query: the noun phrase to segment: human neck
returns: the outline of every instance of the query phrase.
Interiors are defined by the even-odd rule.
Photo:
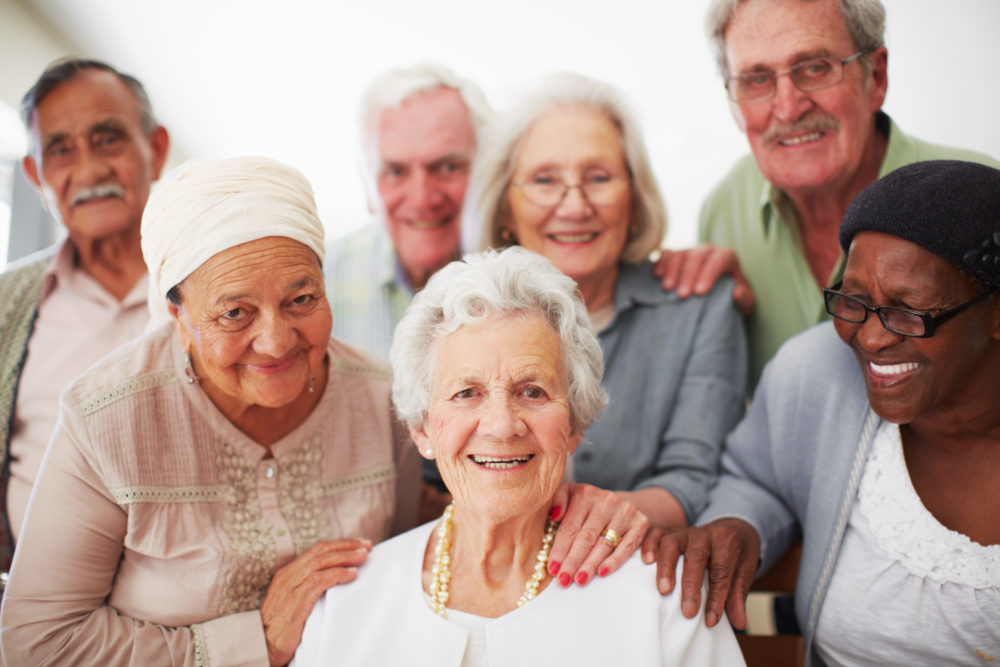
[[[577,278],[577,283],[589,314],[597,312],[613,303],[614,295],[618,272],[618,264],[614,263],[609,269],[584,277]]]
[[[485,617],[496,618],[517,608],[517,603],[534,571],[547,523],[547,508],[542,508],[525,516],[520,515],[504,520],[496,521],[456,504],[453,521],[451,543],[451,572],[449,608]],[[540,590],[547,583],[547,579],[540,584]]]
[[[860,166],[853,174],[839,182],[817,188],[805,188],[785,191],[795,213],[806,259],[818,285],[825,286],[841,256],[838,236],[840,224],[844,214],[856,195],[862,190],[877,179],[887,149],[888,137],[877,129],[873,129],[871,140],[867,144]]]
[[[142,254],[139,231],[137,226],[121,233],[99,238],[83,238],[70,234],[70,240],[76,252],[77,266],[97,281],[105,290],[121,302],[147,271]]]

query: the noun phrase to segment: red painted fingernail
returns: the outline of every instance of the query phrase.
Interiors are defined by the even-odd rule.
[[[583,572],[579,572],[576,577],[577,584],[581,586],[585,585],[588,579],[588,575]]]
[[[558,506],[554,506],[550,511],[550,518],[554,521],[558,521],[562,514],[562,508]]]
[[[550,575],[554,576],[558,574],[560,569],[560,563],[556,561],[550,561],[548,568]]]
[[[609,573],[609,567],[605,566],[602,566],[598,571],[598,575],[601,577],[606,577]]]
[[[570,586],[571,581],[571,576],[567,573],[562,573],[559,577],[559,584],[564,587]]]

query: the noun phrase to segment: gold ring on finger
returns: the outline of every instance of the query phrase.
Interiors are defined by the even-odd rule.
[[[606,540],[610,545],[613,550],[618,546],[622,539],[621,535],[616,532],[613,528],[609,527],[602,533],[602,538]]]

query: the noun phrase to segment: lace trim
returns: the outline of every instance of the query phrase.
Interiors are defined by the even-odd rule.
[[[333,367],[333,370],[344,373],[359,376],[387,380],[391,381],[392,377],[391,371],[371,365],[356,362],[341,360],[337,360]]]
[[[317,478],[322,456],[321,437],[317,435],[308,440],[294,453],[281,459],[279,479],[279,500],[281,512],[286,522],[297,553],[301,553],[320,540],[332,538],[331,527],[321,510],[320,500],[323,489]]]
[[[277,557],[269,523],[263,517],[258,498],[256,480],[256,463],[242,457],[229,443],[216,439],[216,461],[220,485],[227,487],[224,492],[223,526],[230,539],[234,560],[223,588],[223,600],[219,616],[232,614],[259,608],[271,577],[270,569]]]
[[[321,483],[320,488],[322,496],[330,495],[394,479],[399,475],[394,464],[387,464],[378,467],[365,470]]]
[[[195,663],[196,667],[209,667],[210,664],[208,655],[208,651],[201,624],[195,624],[191,626],[194,641]]]
[[[100,393],[83,403],[80,409],[83,416],[88,416],[116,402],[134,394],[176,381],[176,373],[172,370],[162,370],[131,378],[110,389]]]
[[[934,580],[939,583],[954,583],[979,589],[996,587],[1000,577],[1000,545],[980,546],[966,536],[943,526],[923,505],[911,482],[906,468],[898,426],[886,422],[879,430],[859,490],[859,507],[868,522],[880,548],[913,575]]]
[[[116,502],[122,505],[147,502],[170,503],[193,502],[220,502],[225,497],[226,489],[220,486],[163,487],[149,486],[135,486],[133,487],[123,487],[111,490],[112,496]]]

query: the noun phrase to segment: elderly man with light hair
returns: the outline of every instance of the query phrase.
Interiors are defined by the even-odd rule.
[[[152,183],[160,175],[170,142],[166,130],[156,122],[147,94],[139,81],[98,60],[66,59],[51,63],[23,98],[21,112],[29,137],[29,154],[23,159],[22,168],[47,208],[67,229],[66,240],[10,266],[0,277],[0,449],[0,590],[3,583],[41,460],[57,420],[59,395],[68,382],[121,344],[142,333],[148,320],[146,267],[140,249],[140,221]]]
[[[387,71],[375,79],[364,94],[361,109],[365,184],[369,205],[377,220],[328,246],[326,271],[327,294],[333,308],[333,335],[387,360],[393,332],[416,290],[422,288],[433,273],[460,255],[461,211],[472,163],[482,132],[492,113],[479,87],[438,65],[424,65]]]
[[[733,294],[747,318],[751,353],[751,386],[755,385],[764,366],[786,339],[827,318],[821,289],[839,282],[845,260],[836,238],[840,221],[850,202],[866,186],[907,163],[935,159],[959,159],[1000,166],[996,160],[979,153],[931,144],[905,135],[881,109],[888,89],[888,52],[884,44],[885,12],[880,0],[713,0],[707,15],[707,28],[728,93],[733,117],[747,138],[752,155],[740,159],[707,198],[700,215],[698,249],[666,254],[658,267],[668,288],[676,287],[679,295],[707,292],[721,273],[728,273],[738,280]]]

